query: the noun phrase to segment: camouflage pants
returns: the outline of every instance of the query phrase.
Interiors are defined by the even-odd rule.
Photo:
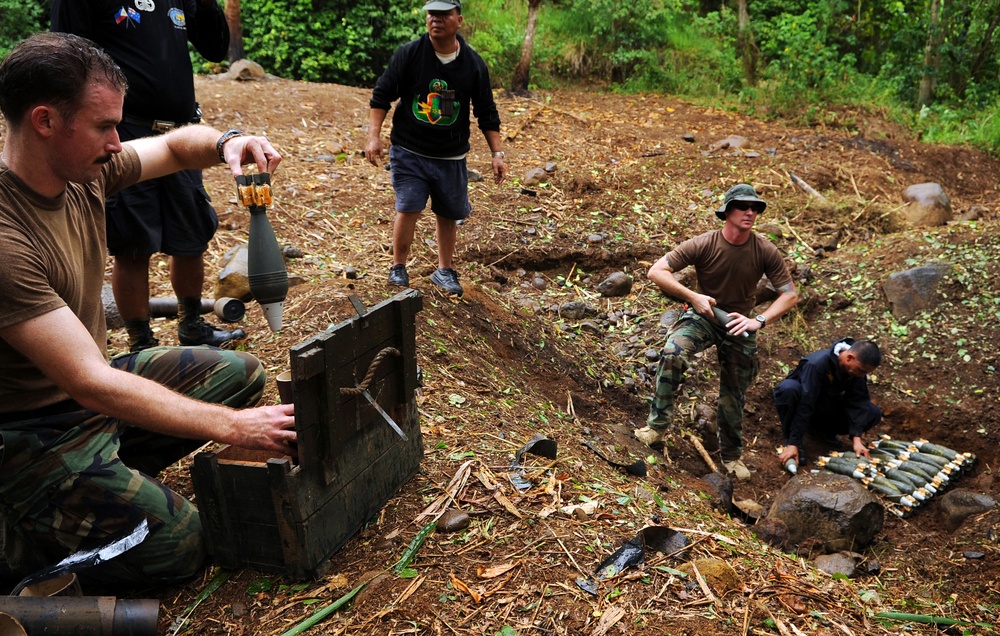
[[[145,541],[122,555],[81,573],[86,582],[139,585],[180,580],[196,573],[206,557],[198,512],[193,504],[154,478],[160,471],[199,447],[204,442],[177,438],[140,429],[67,401],[35,413],[1,415],[2,462],[0,466],[0,502],[3,514],[3,557],[0,561],[0,576],[21,578],[72,553],[104,545],[134,527],[144,517],[151,533]],[[260,399],[266,379],[262,364],[251,355],[207,347],[158,347],[113,359],[112,366],[150,379],[196,399],[240,408],[254,405]]]
[[[742,455],[742,437],[743,409],[746,390],[759,371],[756,343],[756,333],[751,333],[749,337],[731,336],[708,320],[688,309],[672,327],[661,353],[647,425],[655,429],[667,428],[672,420],[676,392],[681,383],[694,355],[715,345],[719,365],[719,398],[717,409],[719,444],[724,462],[737,459]]]

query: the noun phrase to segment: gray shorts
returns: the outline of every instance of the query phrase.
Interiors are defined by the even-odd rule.
[[[425,208],[429,196],[431,200],[431,210],[438,216],[456,221],[467,218],[471,212],[467,189],[468,175],[466,160],[438,159],[421,156],[393,145],[389,152],[393,188],[396,193],[395,210],[399,212],[419,212]]]

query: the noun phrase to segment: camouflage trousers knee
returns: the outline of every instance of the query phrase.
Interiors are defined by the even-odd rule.
[[[23,577],[72,553],[104,545],[146,519],[150,533],[146,540],[122,555],[81,573],[82,580],[107,584],[143,585],[185,579],[198,571],[206,556],[197,509],[192,503],[154,478],[158,472],[199,447],[203,442],[177,438],[136,428],[125,422],[85,409],[71,400],[39,410],[43,412],[0,415],[1,458],[0,477],[4,548],[0,575]],[[266,378],[261,362],[248,354],[205,347],[158,347],[116,358],[111,363],[114,367],[151,379],[193,398],[240,408],[254,405],[261,397]]]
[[[759,372],[755,332],[747,336],[731,336],[708,320],[689,309],[673,324],[661,353],[647,424],[650,428],[661,429],[668,427],[672,421],[676,393],[691,363],[692,356],[715,345],[719,366],[719,398],[717,409],[719,444],[723,460],[728,461],[739,458],[742,453],[743,408],[746,390]]]

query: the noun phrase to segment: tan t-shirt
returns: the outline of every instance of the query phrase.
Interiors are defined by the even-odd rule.
[[[140,164],[135,151],[127,147],[105,166],[99,179],[83,185],[71,183],[60,197],[44,197],[33,191],[0,161],[0,330],[65,306],[72,310],[91,334],[102,351],[106,352],[107,333],[101,292],[106,262],[105,197],[137,182],[140,175]],[[0,413],[37,409],[69,398],[29,360],[0,338]]]
[[[708,232],[683,242],[666,256],[670,268],[675,272],[694,265],[699,288],[702,293],[716,299],[718,307],[726,311],[748,315],[756,304],[755,291],[761,276],[765,275],[776,289],[793,281],[779,250],[767,239],[755,233],[751,233],[750,239],[742,245],[734,245],[725,240],[721,229]]]

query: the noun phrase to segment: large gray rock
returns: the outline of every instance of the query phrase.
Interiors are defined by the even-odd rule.
[[[935,263],[891,274],[884,284],[883,289],[890,306],[890,310],[896,318],[905,320],[913,317],[921,311],[931,309],[940,303],[941,297],[937,290],[940,281],[951,272],[951,268],[947,264]]]
[[[623,272],[614,272],[598,285],[598,290],[601,295],[605,297],[619,297],[626,296],[630,293],[633,283],[633,279]]]
[[[997,503],[995,499],[987,494],[964,489],[955,489],[944,494],[940,498],[939,508],[944,519],[944,523],[949,530],[953,531],[960,527],[968,517],[985,512],[995,507]]]
[[[240,244],[230,249],[224,256],[222,260],[222,268],[216,285],[215,298],[227,297],[236,298],[248,303],[253,298],[250,289],[248,271],[248,260],[249,252],[246,244]]]
[[[558,307],[558,313],[559,317],[569,320],[581,320],[588,316],[593,316],[597,314],[597,310],[581,301],[572,301],[564,303]]]
[[[884,507],[861,483],[847,476],[824,473],[806,473],[793,478],[778,492],[767,517],[780,519],[788,527],[788,544],[792,549],[808,539],[821,544],[827,552],[862,549],[867,546],[882,529],[885,511]]]
[[[903,197],[907,204],[902,211],[905,218],[915,225],[924,226],[936,226],[943,225],[954,218],[950,200],[940,185],[936,183],[923,183],[909,186],[903,193]]]
[[[831,575],[841,574],[850,578],[854,578],[858,576],[859,572],[858,566],[864,559],[863,555],[854,552],[846,551],[842,551],[831,554],[821,555],[815,559],[815,564],[816,568]]]
[[[262,66],[257,63],[247,59],[241,59],[232,63],[227,73],[220,76],[229,79],[240,81],[256,81],[266,79],[267,75]]]
[[[124,323],[118,310],[112,287],[110,284],[105,284],[102,288],[102,301],[104,308],[107,329],[111,330],[124,328]]]
[[[680,311],[673,309],[668,309],[662,313],[659,322],[660,326],[669,327],[673,325],[681,315]]]
[[[724,513],[731,514],[734,508],[733,497],[733,485],[732,480],[721,472],[715,471],[707,475],[702,478],[707,487],[706,489],[711,497],[713,504]]]
[[[536,167],[529,170],[522,178],[521,185],[525,187],[531,187],[536,186],[548,179],[548,175],[543,168]]]

